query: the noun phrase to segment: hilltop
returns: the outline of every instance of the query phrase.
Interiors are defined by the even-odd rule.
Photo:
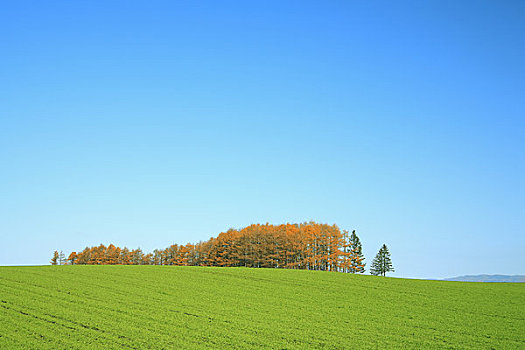
[[[0,267],[0,348],[63,348],[74,349],[95,348],[114,349],[118,348],[245,349],[324,349],[410,348],[455,349],[466,348],[525,348],[525,284],[476,284],[457,282],[413,280],[302,270],[158,266],[117,266],[72,266]]]

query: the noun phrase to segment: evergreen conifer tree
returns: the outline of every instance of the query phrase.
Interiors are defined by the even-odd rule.
[[[351,263],[350,272],[355,273],[365,273],[365,268],[364,257],[362,251],[362,245],[358,236],[356,234],[354,229],[349,238],[350,245],[351,249],[350,262]]]
[[[66,261],[64,253],[61,251],[60,251],[58,259],[59,263],[59,265],[63,265]]]
[[[386,276],[386,272],[393,272],[395,271],[392,265],[391,256],[390,258],[390,253],[385,243],[383,245],[372,262],[370,272],[373,275],[379,275]]]

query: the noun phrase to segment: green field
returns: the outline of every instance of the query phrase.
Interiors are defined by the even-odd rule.
[[[0,267],[0,349],[103,349],[120,348],[143,349],[252,349],[256,348],[279,349],[383,349],[387,348],[440,349],[525,349],[525,284],[493,284],[413,280],[324,272],[272,269],[149,266],[43,266],[39,267]]]

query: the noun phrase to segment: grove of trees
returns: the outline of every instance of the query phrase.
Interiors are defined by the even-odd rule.
[[[79,252],[71,252],[65,263],[75,265],[88,264],[93,265],[97,264],[145,265],[212,266],[282,268],[345,272],[350,273],[364,273],[365,266],[361,242],[355,232],[342,231],[335,225],[329,225],[310,222],[301,224],[264,225],[256,224],[240,229],[230,229],[207,241],[182,245],[175,244],[163,249],[157,249],[150,253],[144,253],[140,248],[132,250],[115,246],[113,244],[88,247]],[[56,251],[51,263],[56,264],[60,259]]]

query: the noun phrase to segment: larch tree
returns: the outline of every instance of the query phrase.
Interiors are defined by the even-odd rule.
[[[53,256],[50,262],[52,266],[53,265],[57,265],[57,264],[59,257],[59,253],[56,249],[53,254]]]
[[[71,265],[74,265],[75,264],[78,257],[76,252],[72,252],[69,256],[67,260],[68,260]]]
[[[383,244],[376,256],[372,262],[370,272],[373,275],[377,275],[386,276],[386,272],[393,272],[395,271],[392,265],[391,256],[386,244]]]

